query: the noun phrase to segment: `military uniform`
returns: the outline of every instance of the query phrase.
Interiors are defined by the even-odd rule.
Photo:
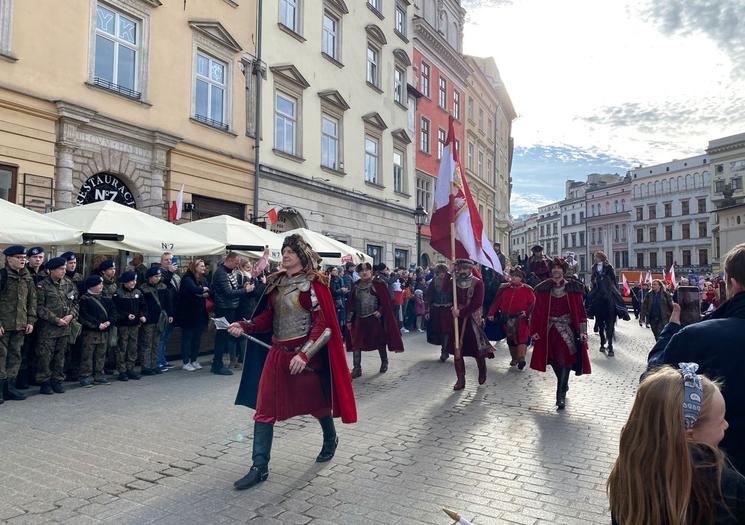
[[[113,296],[113,300],[117,313],[118,345],[116,366],[121,378],[121,374],[126,374],[130,379],[134,379],[136,375],[134,369],[137,356],[138,342],[138,337],[140,329],[140,318],[146,315],[146,305],[143,292],[137,288],[129,290],[122,286],[116,292]],[[134,315],[136,319],[130,320],[128,315]]]
[[[24,395],[14,389],[21,362],[21,351],[23,344],[27,325],[36,323],[36,295],[32,277],[25,267],[18,271],[7,265],[0,272],[0,326],[5,332],[0,338],[0,388],[8,399],[25,399]],[[0,401],[4,398],[0,394]]]
[[[34,380],[37,367],[36,362],[36,351],[38,340],[38,326],[35,327],[32,333],[25,336],[21,353],[21,361],[16,382],[16,388],[25,389],[29,388],[29,381]],[[27,268],[33,280],[34,286],[34,294],[40,282],[49,275],[46,269],[42,266],[34,268],[29,265]],[[34,310],[36,307],[36,298],[34,298]]]
[[[82,352],[80,372],[81,385],[88,386],[91,375],[97,383],[106,383],[104,376],[104,361],[108,345],[110,328],[116,323],[116,312],[112,300],[102,295],[92,294],[89,290],[81,298],[79,305],[79,320],[83,328],[82,335]],[[100,325],[107,322],[112,323],[107,327],[101,330]]]
[[[74,320],[78,317],[77,290],[72,280],[63,278],[57,283],[48,275],[37,287],[37,313],[39,320],[39,339],[37,352],[38,362],[37,381],[48,386],[51,380],[52,386],[60,386],[64,378],[64,371],[65,353],[70,339],[71,329],[70,324],[63,326],[57,325],[58,320],[68,315],[72,315]]]
[[[148,375],[160,372],[157,366],[157,355],[160,338],[164,331],[165,325],[161,319],[163,315],[170,317],[172,309],[170,303],[168,288],[164,283],[160,282],[154,285],[147,282],[140,287],[146,303],[146,323],[142,326],[143,336],[143,347],[142,368],[143,374]]]
[[[103,280],[103,290],[101,296],[106,299],[111,300],[116,292],[118,287],[117,281],[115,277],[109,279],[101,272],[101,276]],[[112,373],[112,371],[116,370],[118,349],[116,344],[112,346],[107,346],[106,354],[105,369],[108,373]]]

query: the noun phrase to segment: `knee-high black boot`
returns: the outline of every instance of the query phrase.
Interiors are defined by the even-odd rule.
[[[252,457],[253,464],[248,473],[242,478],[234,482],[234,488],[238,490],[244,490],[252,487],[264,481],[268,478],[268,466],[270,458],[273,438],[273,425],[268,423],[258,422],[254,422],[253,448]]]
[[[568,382],[571,369],[567,368],[562,368],[558,370],[557,377],[557,406],[559,410],[563,410],[565,407],[566,399],[566,395],[568,388]]]
[[[361,351],[355,350],[353,353],[353,369],[351,375],[352,379],[358,378],[362,375],[361,368]]]
[[[384,347],[379,349],[379,353],[381,361],[380,371],[378,372],[383,373],[387,372],[388,368],[388,360],[387,349]]]
[[[333,418],[331,415],[318,419],[323,432],[323,445],[321,450],[315,461],[321,463],[330,461],[334,457],[336,449],[338,445],[338,437],[335,428]]]

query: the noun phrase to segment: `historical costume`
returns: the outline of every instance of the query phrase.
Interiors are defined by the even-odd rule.
[[[448,359],[447,340],[452,331],[453,320],[452,311],[453,302],[450,275],[446,264],[436,264],[435,269],[435,275],[424,293],[425,309],[425,318],[427,322],[427,343],[440,346],[440,361],[444,362]]]
[[[541,282],[550,277],[550,269],[549,265],[550,261],[543,253],[543,247],[539,245],[536,245],[531,248],[532,254],[527,263],[527,270],[528,274],[526,280],[528,284],[534,287]]]
[[[458,334],[454,334],[455,325],[447,342],[448,352],[454,356],[454,363],[457,379],[453,389],[462,390],[465,386],[465,365],[463,357],[468,356],[476,359],[479,371],[478,380],[479,384],[483,384],[486,380],[486,357],[494,358],[493,347],[484,333],[482,312],[483,308],[484,286],[483,281],[473,273],[473,262],[467,259],[458,259],[455,264],[456,300],[452,310],[453,316],[458,318]],[[456,352],[456,335],[460,343],[460,347]],[[452,287],[452,280],[447,285]]]
[[[570,278],[579,279],[580,267],[579,260],[577,262],[575,253],[571,251],[567,253],[566,263],[567,262],[568,269],[566,277]]]
[[[589,374],[591,370],[587,349],[587,329],[586,316],[583,304],[583,287],[577,281],[564,279],[566,264],[564,260],[555,258],[551,270],[552,278],[544,281],[535,288],[536,301],[531,320],[534,347],[531,360],[530,367],[545,373],[547,365],[551,365],[557,377],[556,405],[560,409],[564,409],[570,371],[574,370],[576,375]]]
[[[363,263],[357,266],[357,271],[361,278],[353,286],[349,296],[347,312],[347,351],[353,352],[353,363],[352,378],[361,377],[361,352],[366,351],[378,351],[381,358],[380,373],[385,373],[388,368],[387,348],[396,353],[403,352],[404,349],[398,324],[394,316],[390,294],[385,280],[380,276],[372,277],[372,266],[368,263]]]
[[[247,475],[234,483],[236,489],[247,489],[267,479],[273,435],[274,423],[300,415],[312,415],[318,419],[323,431],[323,447],[315,461],[324,463],[333,457],[338,443],[333,417],[341,417],[344,423],[353,423],[357,419],[355,402],[333,301],[324,275],[314,269],[318,257],[300,235],[291,235],[285,239],[282,250],[282,264],[285,269],[269,276],[266,293],[268,300],[266,309],[251,321],[239,321],[230,325],[229,330],[232,336],[238,337],[245,333],[273,332],[272,343],[261,374],[254,418],[253,464]]]
[[[586,295],[585,305],[588,318],[596,320],[596,328],[601,340],[600,352],[605,352],[605,344],[608,343],[608,356],[614,356],[613,343],[616,318],[620,318],[629,321],[630,317],[622,296],[618,288],[618,282],[613,268],[608,261],[607,256],[599,250],[595,255],[595,263],[592,268],[591,279],[591,291]]]
[[[528,341],[530,337],[530,319],[535,303],[535,296],[531,287],[523,283],[524,272],[519,268],[514,268],[510,271],[511,281],[501,285],[488,311],[488,319],[502,323],[511,356],[510,366],[517,366],[521,371],[525,366],[525,359]]]

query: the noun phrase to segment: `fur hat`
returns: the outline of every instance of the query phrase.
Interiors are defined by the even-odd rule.
[[[469,259],[456,259],[455,262],[455,267],[465,267],[463,266],[473,267],[475,262]]]
[[[299,258],[303,269],[310,270],[317,268],[321,259],[318,255],[300,234],[292,234],[292,235],[285,237],[282,247],[282,252],[285,247],[289,247]]]
[[[568,271],[568,264],[564,258],[556,257],[555,257],[550,261],[549,265],[552,270],[555,267],[560,267],[566,275]]]

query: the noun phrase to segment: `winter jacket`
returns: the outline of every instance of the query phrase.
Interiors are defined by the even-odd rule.
[[[221,264],[219,264],[212,278],[210,289],[210,294],[214,301],[216,308],[225,309],[234,309],[238,308],[241,297],[247,293],[242,285],[242,276]]]
[[[181,327],[203,326],[207,324],[208,318],[206,307],[206,300],[202,295],[205,291],[207,284],[204,279],[199,279],[191,272],[187,272],[182,279],[177,297],[175,323]]]
[[[83,332],[106,333],[110,331],[111,326],[115,326],[117,316],[113,301],[109,298],[105,297],[101,294],[96,295],[86,292],[81,298],[79,304],[79,321],[83,328]],[[101,331],[99,325],[108,321],[112,324]]]
[[[28,324],[34,324],[36,320],[36,288],[32,276],[24,266],[19,272],[7,266],[0,270],[0,327],[7,331],[24,330]]]
[[[37,299],[37,313],[39,321],[39,337],[60,337],[70,335],[70,326],[57,326],[58,320],[68,315],[77,318],[78,313],[77,296],[77,289],[72,280],[64,278],[57,282],[53,280],[51,276],[47,276],[37,287],[36,295]]]
[[[672,313],[673,301],[670,294],[663,290],[659,292],[660,296],[660,320],[667,324],[671,314]],[[650,315],[652,314],[652,309],[655,293],[652,291],[646,295],[644,302],[643,302],[640,314],[640,323],[649,322]]]
[[[161,282],[156,285],[146,283],[142,285],[141,290],[144,294],[146,305],[145,314],[146,320],[146,324],[154,324],[158,322],[161,310],[165,311],[169,317],[173,317],[173,306],[170,300],[170,295],[167,286]]]
[[[119,287],[114,295],[112,299],[117,312],[117,326],[138,326],[140,323],[140,317],[145,316],[146,312],[146,305],[143,292],[137,287],[131,290],[129,290],[123,287]],[[129,314],[135,315],[135,319],[129,320]]]

